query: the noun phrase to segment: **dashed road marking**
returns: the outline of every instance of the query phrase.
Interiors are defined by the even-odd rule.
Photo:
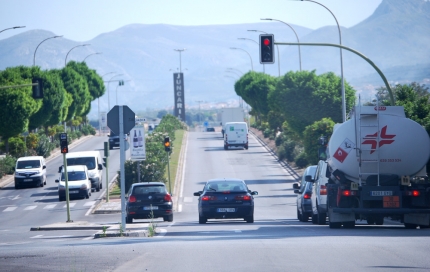
[[[32,210],[36,208],[38,206],[28,206],[23,210]]]
[[[52,209],[57,205],[55,204],[49,204],[51,205],[47,205],[42,209]]]
[[[18,208],[17,207],[17,206],[12,206],[14,207],[9,207],[4,210],[2,211],[4,212],[8,212],[13,211]]]

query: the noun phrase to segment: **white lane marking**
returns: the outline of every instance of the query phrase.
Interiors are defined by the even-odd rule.
[[[25,210],[32,210],[36,208],[38,206],[29,206],[24,209]]]
[[[85,203],[84,206],[85,207],[89,206],[93,206],[94,205],[96,201],[89,201]]]
[[[179,204],[178,207],[178,212],[182,212],[182,204]]]
[[[188,139],[187,139],[185,148],[185,152],[183,166],[182,175],[182,179],[180,193],[180,197],[183,197],[184,184],[185,180],[185,176],[186,162],[187,153],[188,143]]]
[[[89,201],[91,202],[87,202],[84,206],[90,206],[87,204],[91,204],[90,208],[88,210],[85,215],[85,216],[89,216],[93,210],[95,205],[96,201]]]
[[[74,207],[76,204],[76,202],[72,203],[69,203],[69,207]],[[63,206],[63,208],[67,208],[67,204]]]
[[[11,200],[16,200],[20,198],[18,194],[17,196],[16,196]]]
[[[17,245],[28,244],[31,242],[17,242],[15,243],[0,243],[0,246],[8,246]]]
[[[43,236],[44,235],[36,235],[38,236],[29,237],[32,239],[39,238]]]
[[[8,212],[13,211],[18,207],[16,206],[12,207],[9,207],[4,210],[2,211],[4,212]]]
[[[89,236],[89,237],[84,238],[81,240],[91,240],[95,238],[93,236]]]
[[[42,209],[52,209],[57,205],[55,204],[49,204],[51,205],[47,205]]]
[[[242,231],[238,229],[234,229],[234,232],[239,233],[243,232]]]
[[[164,237],[167,232],[167,230],[165,229],[157,229],[157,235],[154,237],[162,238],[160,237]]]
[[[184,197],[184,198],[183,202],[189,202],[187,203],[193,202],[193,197]]]

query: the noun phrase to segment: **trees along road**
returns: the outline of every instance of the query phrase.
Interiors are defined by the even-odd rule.
[[[43,224],[65,220],[64,209],[50,210],[40,209],[26,210],[17,208],[14,214],[1,211],[7,203],[12,203],[13,196],[20,195],[16,205],[36,203],[25,199],[38,197],[43,204],[58,203],[57,195],[41,194],[46,191],[55,192],[53,180],[61,161],[49,165],[50,176],[46,187],[19,190],[9,189],[0,191],[0,239],[0,249],[1,269],[58,271],[63,270],[114,271],[301,271],[309,269],[317,271],[385,271],[395,269],[401,271],[419,271],[430,270],[430,262],[427,256],[430,251],[430,229],[408,230],[398,223],[386,220],[384,226],[369,226],[358,223],[355,229],[331,229],[326,225],[321,226],[297,221],[296,214],[295,195],[292,188],[294,179],[254,137],[249,137],[249,149],[224,150],[220,132],[189,132],[185,151],[183,181],[177,192],[179,200],[178,209],[175,213],[173,222],[156,221],[158,233],[155,237],[90,239],[90,231],[33,232],[29,232],[29,227],[36,223]],[[255,198],[255,223],[249,224],[242,220],[210,220],[205,224],[198,224],[197,199],[192,193],[202,190],[205,180],[223,177],[241,178],[245,180],[250,190],[260,192]],[[119,214],[99,215],[92,214],[86,215],[88,209],[75,205],[72,214],[73,219],[97,222],[120,222]],[[102,148],[103,139],[94,136],[85,148]],[[113,162],[118,155],[115,150],[110,157]],[[90,200],[94,200],[98,195],[93,193]],[[119,167],[118,161],[109,164]],[[77,200],[81,205],[88,200]]]

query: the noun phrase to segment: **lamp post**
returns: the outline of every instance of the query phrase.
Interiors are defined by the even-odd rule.
[[[205,101],[200,100],[199,101],[195,101],[199,103],[199,114],[198,119],[199,127],[201,122],[200,116],[201,114],[201,109],[200,104]]]
[[[100,105],[99,101],[100,97],[98,97],[98,115],[99,121],[98,119],[99,123],[99,134],[101,137],[101,129],[100,114]],[[116,73],[114,72],[109,72],[101,76],[102,80],[103,78],[103,77],[109,74]]]
[[[115,77],[123,75],[124,74],[118,74],[116,75],[115,75],[112,77],[111,78],[108,82],[108,110],[110,110],[110,93],[109,88],[111,80]]]
[[[33,65],[34,67],[35,65],[35,58],[37,50],[40,45],[47,40],[61,37],[63,36],[52,36],[54,37],[50,37],[45,39],[41,42],[39,43],[34,52]]]
[[[7,30],[19,28],[23,28],[26,26],[14,26],[16,27],[7,28],[0,31],[0,33]]]
[[[256,41],[252,39],[244,38],[237,38],[240,40],[248,40],[253,42],[257,44],[258,47],[259,45],[260,44]],[[265,73],[265,64],[263,64],[263,73]]]
[[[346,120],[346,108],[345,93],[344,82],[343,69],[343,65],[342,48],[340,48],[340,53],[341,73],[341,82],[342,102],[342,119],[344,123]],[[338,21],[336,17],[331,10],[324,5],[318,2],[311,0],[300,0],[303,1],[312,2],[317,4],[323,7],[329,11],[331,13],[335,20],[338,28],[339,36],[339,44],[342,45],[341,32],[340,27]]]
[[[260,20],[268,20],[277,21],[283,23],[288,26],[292,29],[296,37],[298,43],[300,43],[299,38],[296,32],[292,26],[285,22],[277,19],[268,18],[264,18]],[[298,47],[299,55],[299,59],[300,71],[302,71],[301,54],[300,44]]]
[[[91,54],[85,57],[83,61],[84,63],[86,59],[91,56],[94,55],[102,54],[102,52],[97,52],[92,54]]]
[[[70,49],[66,55],[65,62],[65,67],[67,63],[67,58],[69,53],[74,49],[78,47],[81,47],[86,46],[91,44],[81,44],[83,45],[78,45]]]
[[[278,45],[276,45],[278,58],[278,75],[280,78],[280,62],[279,53],[279,49]],[[255,30],[249,30],[247,31],[255,32],[259,32],[267,34],[270,34],[266,32],[265,31]]]
[[[234,70],[239,72],[240,74],[241,72],[241,77],[244,73],[243,72],[235,68],[227,68],[227,70]]]
[[[181,53],[187,49],[184,48],[182,49],[175,49],[173,50],[179,52],[179,57],[180,63],[179,72],[182,73],[181,62]]]
[[[254,71],[253,68],[253,64],[251,56],[246,50],[239,48],[232,47],[229,49],[236,50],[241,50],[247,53],[249,57],[250,58],[252,71]]]

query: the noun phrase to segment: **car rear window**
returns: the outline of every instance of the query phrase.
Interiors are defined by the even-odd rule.
[[[95,159],[94,157],[79,157],[75,158],[67,158],[67,165],[86,165],[88,170],[92,170],[95,169],[96,166]]]
[[[240,182],[223,181],[221,182],[211,182],[206,185],[205,190],[208,191],[224,192],[228,191],[237,192],[246,192],[247,190],[245,184]]]
[[[134,187],[132,194],[133,195],[143,195],[159,193],[167,193],[165,186],[159,185],[157,186],[138,186]]]
[[[73,172],[68,172],[68,181],[73,181],[84,180],[86,179],[86,175],[84,171],[71,171]],[[61,180],[64,181],[65,181],[65,178],[64,171],[61,176]]]

